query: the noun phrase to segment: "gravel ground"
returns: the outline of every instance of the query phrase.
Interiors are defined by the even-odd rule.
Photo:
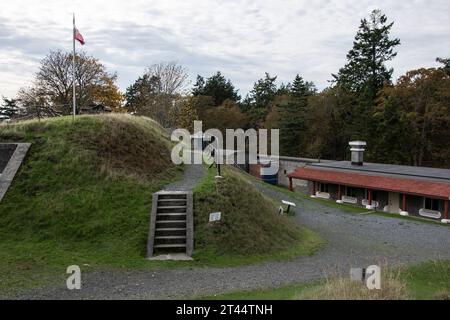
[[[197,165],[191,164],[193,165],[185,165],[183,176],[183,179],[180,180],[164,187],[164,190],[173,191],[192,191],[202,177],[205,175],[206,171],[205,166],[201,165]]]
[[[199,296],[246,289],[267,288],[304,282],[329,276],[348,273],[350,267],[365,267],[371,264],[385,263],[392,265],[415,263],[432,259],[450,259],[450,228],[443,226],[366,214],[353,214],[329,207],[308,199],[299,202],[279,192],[256,183],[256,186],[268,195],[277,199],[290,200],[297,203],[296,214],[293,218],[296,222],[320,233],[328,242],[328,246],[311,257],[301,257],[287,262],[272,262],[256,265],[226,268],[201,268],[168,270],[119,272],[115,271],[95,272],[83,275],[82,281],[83,285],[82,290],[68,291],[63,285],[43,288],[31,291],[18,297],[28,299],[164,299]],[[197,167],[186,173],[187,177],[194,177],[200,174]],[[191,187],[194,179],[185,186]]]

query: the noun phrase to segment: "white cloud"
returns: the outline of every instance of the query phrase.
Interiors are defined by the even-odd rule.
[[[392,35],[401,39],[402,44],[398,49],[398,56],[392,63],[396,77],[408,70],[423,66],[436,66],[434,59],[438,56],[450,56],[450,26],[447,21],[450,14],[450,2],[443,0],[387,1],[321,0],[250,1],[246,0],[220,1],[193,0],[125,1],[114,0],[104,1],[18,1],[3,3],[0,15],[0,93],[12,97],[21,86],[28,84],[37,70],[38,62],[49,50],[60,49],[71,50],[71,36],[72,12],[76,11],[78,27],[86,39],[84,50],[98,58],[112,71],[118,71],[120,88],[125,89],[147,66],[162,60],[177,60],[188,68],[193,80],[198,73],[208,77],[219,69],[240,88],[242,93],[248,92],[255,81],[267,72],[278,75],[280,82],[291,81],[297,72],[315,82],[319,88],[324,88],[331,77],[345,62],[345,55],[350,48],[360,20],[375,8],[380,8],[395,23]]]

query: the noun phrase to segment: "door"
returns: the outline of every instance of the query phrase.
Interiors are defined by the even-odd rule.
[[[389,212],[392,213],[399,213],[399,194],[394,192],[389,192],[389,199],[388,203],[389,207]]]

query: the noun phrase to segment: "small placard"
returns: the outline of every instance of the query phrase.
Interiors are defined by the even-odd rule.
[[[221,219],[221,212],[212,212],[214,213],[210,213],[209,218],[209,222],[220,221]]]

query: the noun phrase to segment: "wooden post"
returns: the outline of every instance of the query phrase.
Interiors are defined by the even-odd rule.
[[[293,191],[293,184],[292,177],[289,177],[289,190],[292,191]]]
[[[444,203],[444,218],[447,219],[448,219],[449,204],[449,200],[445,200]]]
[[[339,183],[338,188],[338,200],[341,200],[341,186]]]
[[[370,189],[368,189],[368,205],[372,205],[372,190]]]
[[[406,211],[406,194],[401,195],[403,196],[402,206],[402,210],[405,211]]]
[[[311,194],[315,195],[316,193],[316,183],[317,182],[313,181],[313,193]]]

